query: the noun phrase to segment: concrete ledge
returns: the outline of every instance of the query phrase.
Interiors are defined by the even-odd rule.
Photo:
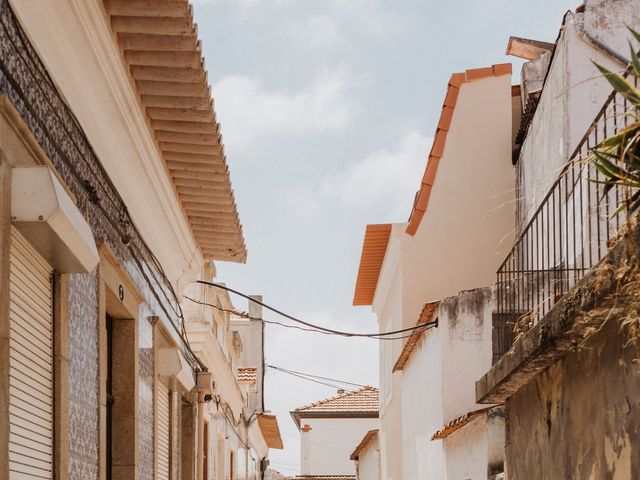
[[[629,233],[614,246],[598,265],[594,268],[568,293],[558,302],[542,320],[516,341],[509,351],[476,383],[476,402],[481,403],[501,404],[528,382],[562,357],[565,353],[576,349],[592,334],[597,331],[609,318],[616,318],[625,308],[625,295],[617,288],[629,281],[629,267],[633,265],[637,268],[640,239],[638,225],[634,225]]]

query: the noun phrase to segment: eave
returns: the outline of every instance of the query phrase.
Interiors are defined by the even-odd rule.
[[[216,115],[192,10],[188,0],[104,0],[105,11],[113,34],[145,118],[194,238],[205,259],[238,262],[246,262],[247,253],[231,182],[220,128]]]

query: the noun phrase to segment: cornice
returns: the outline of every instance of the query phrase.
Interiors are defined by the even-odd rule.
[[[133,160],[140,162],[148,177],[148,184],[152,190],[154,199],[159,207],[154,213],[162,212],[171,228],[165,235],[174,234],[180,249],[181,256],[185,264],[182,269],[183,274],[171,279],[178,285],[187,270],[200,269],[202,258],[167,173],[165,166],[142,111],[131,81],[126,71],[114,37],[109,27],[102,3],[96,0],[67,0],[76,18],[76,23],[81,26],[104,78],[109,86],[111,95],[139,155],[134,159],[108,158],[109,162],[121,162],[123,168]],[[128,206],[132,214],[139,221],[146,216],[139,212],[135,216],[136,206]],[[161,258],[175,258],[176,251],[164,254],[155,253]]]

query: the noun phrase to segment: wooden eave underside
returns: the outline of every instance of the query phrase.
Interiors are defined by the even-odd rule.
[[[247,253],[229,174],[220,127],[217,121],[192,10],[187,0],[104,0],[105,10],[143,111],[177,195],[197,243],[205,259],[239,262],[245,262]]]

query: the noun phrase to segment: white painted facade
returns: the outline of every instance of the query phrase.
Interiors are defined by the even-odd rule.
[[[511,165],[512,105],[510,76],[487,77],[462,84],[426,212],[414,237],[405,233],[406,223],[393,225],[372,306],[382,331],[414,326],[425,303],[457,294],[461,290],[482,287],[493,283],[497,267],[506,255],[513,238],[514,205],[513,170]],[[482,368],[454,373],[444,363],[451,347],[443,326],[428,332],[404,372],[390,373],[403,347],[400,342],[380,342],[380,412],[381,478],[385,480],[446,478],[446,467],[442,442],[430,442],[430,437],[447,421],[463,407],[473,405],[474,383],[481,374]],[[490,330],[471,342],[469,349],[459,361],[488,367],[492,358]],[[456,393],[444,378],[453,373],[463,391]],[[480,351],[489,364],[477,358]],[[490,314],[485,327],[491,329]]]
[[[612,89],[610,85],[591,62],[596,62],[613,71],[621,71],[627,65],[602,49],[609,49],[624,58],[629,58],[629,49],[627,41],[630,37],[625,25],[640,29],[640,11],[637,0],[611,1],[588,0],[583,13],[567,13],[557,41],[557,46],[547,73],[543,68],[539,75],[546,78],[539,102],[522,147],[518,163],[518,175],[521,180],[518,197],[522,199],[520,225],[524,225],[531,217],[581,140]],[[528,62],[523,69],[522,79],[527,80],[527,72],[544,59]]]
[[[247,388],[241,388],[237,381],[235,372],[242,355],[242,344],[233,345],[233,324],[228,313],[202,305],[190,303],[184,309],[188,339],[193,349],[209,368],[215,380],[215,393],[218,400],[207,403],[204,417],[207,424],[207,457],[205,462],[212,478],[223,480],[256,480],[260,478],[260,460],[267,458],[269,448],[254,415],[262,404],[262,398],[254,398],[254,392]],[[193,285],[184,291],[189,297],[198,298],[231,311],[233,306],[227,293],[216,289],[207,289],[199,285]],[[253,360],[262,358],[262,343],[251,335],[261,335],[262,330],[257,328],[244,331],[243,340],[249,345],[260,348],[260,352],[252,352]],[[247,427],[246,420],[250,417],[254,419]],[[203,272],[204,279],[213,272]]]
[[[356,460],[356,480],[380,480],[380,447],[377,433],[358,454],[358,460]]]
[[[378,418],[350,418],[341,417],[337,418],[301,418],[302,427],[300,432],[301,442],[300,475],[355,475],[355,464],[349,458],[355,447],[369,430],[377,429],[379,425]],[[305,431],[304,425],[311,427],[310,431]]]
[[[492,288],[484,288],[464,292],[442,300],[437,312],[438,326],[425,333],[400,375],[402,379],[403,479],[416,480],[427,478],[450,479],[469,478],[486,478],[488,466],[503,465],[504,430],[491,428],[495,422],[502,422],[502,418],[494,417],[488,422],[485,416],[481,416],[443,440],[431,440],[432,436],[446,424],[467,413],[487,407],[475,403],[475,380],[491,365],[492,353],[492,314],[494,307]],[[499,445],[500,449],[496,453],[494,445]]]

